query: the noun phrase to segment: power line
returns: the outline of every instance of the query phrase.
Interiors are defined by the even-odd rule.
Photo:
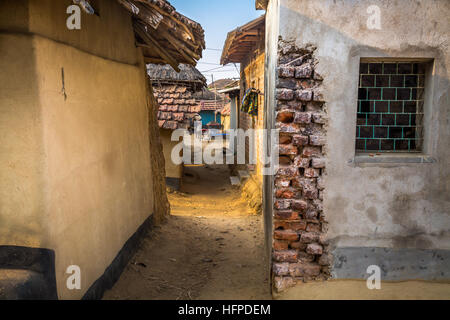
[[[196,62],[199,64],[214,65],[216,65],[220,66],[222,64],[217,63],[213,63],[203,62]]]
[[[215,70],[220,69],[226,67],[230,67],[228,64],[226,65],[222,65],[219,67],[217,67],[203,71],[199,71],[202,72],[206,72]]]
[[[220,71],[208,72],[202,72],[200,73],[211,74],[225,72],[231,72],[229,73],[234,72],[236,72],[236,70],[218,70]]]

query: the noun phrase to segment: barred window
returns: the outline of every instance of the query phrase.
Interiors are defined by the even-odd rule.
[[[423,123],[425,72],[426,63],[420,62],[397,62],[360,62],[356,134],[356,152],[420,152],[422,148],[423,132]]]

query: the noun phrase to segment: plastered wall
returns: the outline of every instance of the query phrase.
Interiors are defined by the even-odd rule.
[[[100,277],[127,240],[153,212],[152,178],[150,159],[147,99],[145,72],[140,52],[135,47],[131,18],[116,2],[104,0],[96,2],[101,17],[82,15],[82,30],[70,32],[66,27],[66,8],[72,1],[31,1],[2,1],[0,13],[14,8],[11,18],[2,19],[0,36],[1,92],[0,96],[1,124],[0,174],[3,181],[0,194],[0,244],[42,247],[55,250],[58,298],[81,298],[94,281]],[[81,290],[68,290],[66,286],[66,267],[77,264],[81,270]]]
[[[282,39],[295,41],[300,47],[310,44],[317,47],[316,56],[319,62],[316,69],[323,77],[323,94],[329,116],[326,147],[327,155],[326,173],[324,181],[324,209],[329,225],[327,236],[335,250],[334,277],[364,277],[366,265],[375,264],[383,265],[383,261],[392,261],[393,265],[384,264],[383,278],[393,280],[418,279],[433,280],[448,278],[448,250],[450,246],[450,170],[449,162],[450,114],[448,69],[450,65],[448,45],[450,3],[446,1],[335,1],[281,0],[279,10],[279,32]],[[427,58],[433,60],[426,82],[424,153],[420,155],[401,155],[390,164],[381,156],[369,163],[355,153],[355,139],[358,75],[360,58]],[[369,30],[367,26],[368,14],[367,9],[371,4],[380,7],[381,30]],[[425,258],[431,251],[440,257],[437,261]],[[431,163],[416,163],[427,157],[433,158]],[[393,256],[404,257],[395,263]],[[358,259],[365,256],[370,258],[363,261]],[[379,252],[374,248],[386,248]]]

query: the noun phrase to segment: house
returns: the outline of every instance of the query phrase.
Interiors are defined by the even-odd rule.
[[[181,63],[195,65],[205,47],[203,30],[199,24],[178,13],[166,0],[133,1],[89,0],[97,14],[88,14],[77,7],[81,15],[81,29],[68,29],[68,7],[75,4],[69,0],[1,0],[0,5],[0,119],[0,179],[0,299],[86,299],[99,298],[118,278],[149,226],[162,220],[169,213],[165,191],[163,159],[156,117],[158,110],[146,72],[145,63],[169,64],[177,71]]]
[[[315,297],[330,297],[337,293],[342,298],[403,298],[414,296],[426,298],[435,290],[448,291],[450,256],[450,170],[449,81],[450,55],[448,47],[450,5],[449,1],[408,1],[256,0],[257,8],[265,10],[265,111],[264,128],[280,130],[279,148],[280,166],[276,176],[264,176],[264,211],[268,250],[272,260],[273,284],[277,297],[298,299],[314,293]],[[382,280],[382,290],[368,290],[365,278]]]
[[[223,130],[232,129],[238,129],[238,117],[240,108],[240,80],[235,80],[230,82],[226,85],[220,88],[217,92],[227,96],[229,101],[220,112],[222,117],[226,117],[221,119],[222,123],[224,126]]]
[[[254,203],[258,203],[256,211],[260,210],[262,199],[263,182],[262,167],[262,137],[257,131],[264,129],[264,81],[265,41],[265,17],[263,15],[228,33],[223,49],[221,59],[221,64],[240,63],[240,80],[218,91],[218,92],[228,94],[231,100],[229,105],[230,115],[230,125],[233,129],[254,130],[251,134],[255,142],[251,144],[247,138],[245,141],[245,159],[246,169],[250,170],[251,175],[243,189],[252,191],[250,197]],[[257,101],[258,104],[256,112],[252,114],[243,110],[242,105],[244,97],[248,90],[252,88],[258,92]],[[250,159],[250,154],[254,154],[254,159]]]
[[[173,130],[178,129],[192,129],[195,116],[201,114],[201,106],[195,97],[195,93],[200,91],[206,87],[206,80],[202,74],[193,66],[185,64],[179,66],[181,72],[175,72],[171,66],[167,65],[159,65],[147,64],[149,78],[154,89],[154,93],[159,105],[159,110],[157,116],[163,150],[165,161],[166,185],[176,190],[180,189],[183,173],[183,164],[174,164],[171,158],[171,154],[173,147],[180,141],[172,141],[171,138]]]

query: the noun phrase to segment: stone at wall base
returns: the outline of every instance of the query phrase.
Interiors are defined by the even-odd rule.
[[[166,177],[166,186],[173,189],[174,190],[179,191],[181,187],[181,180],[180,178]]]
[[[0,246],[0,300],[25,300],[29,299],[38,300],[53,300],[57,299],[57,294],[55,272],[55,256],[54,251],[48,249],[17,246]]]

